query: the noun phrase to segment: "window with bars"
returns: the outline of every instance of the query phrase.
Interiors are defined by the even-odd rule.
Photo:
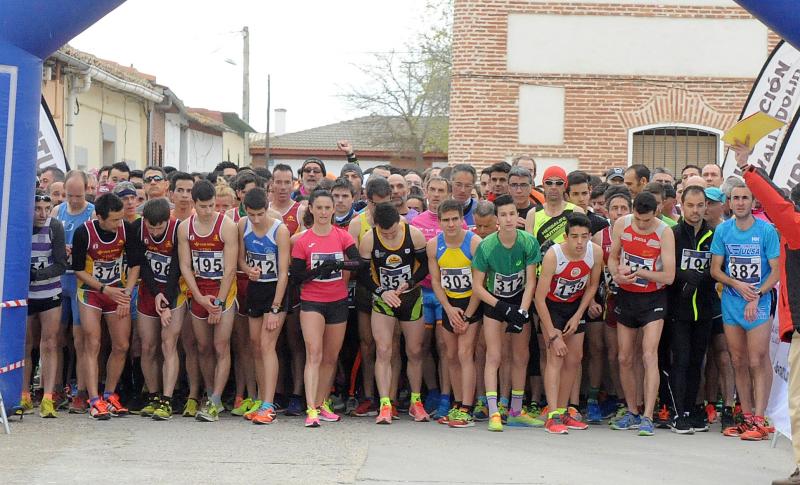
[[[719,163],[718,157],[719,137],[716,133],[700,129],[677,126],[667,126],[640,130],[633,133],[632,140],[632,164],[640,163],[648,166],[651,170],[657,167],[664,167],[670,170],[675,174],[679,174],[686,165],[691,164],[701,167],[708,163]]]

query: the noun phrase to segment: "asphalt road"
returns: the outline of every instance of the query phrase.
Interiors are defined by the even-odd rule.
[[[20,422],[12,418],[12,436],[0,434],[0,484],[77,483],[255,483],[322,483],[551,484],[641,484],[645,483],[706,484],[769,484],[772,479],[788,475],[793,470],[790,441],[782,437],[774,450],[768,442],[746,442],[721,436],[718,423],[709,432],[683,437],[662,429],[653,437],[638,437],[632,432],[612,431],[604,425],[562,436],[552,436],[540,429],[507,429],[502,433],[489,433],[482,422],[469,429],[452,429],[433,423],[412,423],[407,417],[389,426],[375,426],[371,418],[346,418],[340,423],[323,423],[319,429],[304,429],[301,418],[281,417],[270,426],[258,426],[225,414],[218,423],[201,423],[177,416],[168,422],[157,422],[134,415],[98,423],[85,416],[63,414],[57,419],[44,420],[33,414]]]

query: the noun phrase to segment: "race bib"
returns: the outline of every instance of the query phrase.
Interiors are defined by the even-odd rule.
[[[410,265],[405,265],[394,269],[382,267],[379,268],[379,278],[381,287],[388,289],[394,290],[400,287],[404,283],[411,281],[411,269]]]
[[[198,251],[192,250],[192,261],[194,270],[196,276],[207,279],[220,280],[223,276],[223,251]]]
[[[584,276],[583,278],[572,280],[559,277],[556,282],[556,286],[553,295],[562,300],[567,301],[584,290],[588,281],[588,276]]]
[[[46,256],[39,256],[37,257],[31,257],[31,268],[34,270],[40,270],[46,268],[49,264],[49,258]]]
[[[761,276],[762,272],[760,256],[745,257],[741,256],[729,256],[728,263],[729,276],[734,279],[750,284],[757,285],[761,283]]]
[[[472,272],[470,267],[463,268],[440,268],[441,278],[441,285],[445,290],[456,293],[461,293],[469,291],[472,289]]]
[[[632,273],[638,271],[639,269],[652,270],[654,269],[655,261],[654,259],[644,258],[628,253],[624,253],[624,262],[630,269]],[[633,284],[641,287],[645,287],[649,284],[649,280],[642,278],[636,278]]]
[[[709,251],[698,251],[687,249],[683,249],[681,257],[681,270],[695,270],[701,272],[703,272],[710,267],[711,255]]]
[[[314,269],[320,266],[326,261],[330,260],[335,261],[344,261],[344,255],[340,252],[335,253],[311,253],[311,269]],[[326,277],[318,277],[313,280],[322,282],[340,280],[342,279],[342,270],[333,271]]]
[[[146,250],[145,255],[150,264],[150,267],[156,281],[160,283],[166,283],[170,264],[171,262],[171,256],[166,255]]]
[[[249,267],[258,267],[260,270],[259,282],[268,282],[277,281],[278,277],[277,270],[276,256],[275,253],[255,253],[248,251],[246,253],[246,262]]]
[[[524,270],[511,275],[506,275],[499,273],[495,273],[494,284],[494,294],[495,296],[507,298],[512,297],[521,292],[524,286],[525,275]]]
[[[116,283],[121,280],[122,270],[122,260],[120,259],[113,261],[93,261],[93,277],[97,279],[101,284],[108,285]]]

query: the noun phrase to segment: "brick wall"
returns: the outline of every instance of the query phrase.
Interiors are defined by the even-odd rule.
[[[749,13],[737,7],[654,6],[562,3],[540,3],[506,0],[455,0],[449,153],[449,163],[468,163],[481,167],[520,153],[532,153],[535,157],[577,159],[581,168],[596,174],[612,166],[623,166],[628,164],[628,129],[658,123],[675,123],[699,125],[725,130],[737,120],[753,82],[753,78],[715,78],[644,76],[523,74],[509,73],[506,66],[508,15],[512,13],[729,19],[750,19]],[[562,145],[522,145],[518,143],[518,108],[519,86],[523,84],[565,87],[564,141]],[[777,35],[769,34],[770,49],[778,40]]]

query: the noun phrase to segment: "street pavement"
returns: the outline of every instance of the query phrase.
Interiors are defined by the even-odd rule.
[[[413,423],[406,417],[389,426],[374,426],[372,418],[346,418],[340,423],[323,423],[319,429],[304,429],[301,418],[280,417],[273,425],[256,426],[242,419],[224,415],[218,423],[201,423],[177,416],[167,423],[134,416],[96,422],[85,416],[61,414],[58,419],[43,420],[36,415],[26,416],[22,422],[12,417],[12,436],[0,434],[0,484],[79,483],[178,483],[263,483],[426,484],[692,484],[769,484],[772,479],[787,476],[793,469],[790,442],[782,436],[773,450],[768,442],[747,442],[721,436],[718,423],[708,432],[685,437],[660,429],[654,437],[639,437],[632,432],[614,431],[603,425],[561,436],[549,436],[544,430],[507,428],[503,433],[489,433],[482,422],[469,429],[452,429],[433,423]]]

